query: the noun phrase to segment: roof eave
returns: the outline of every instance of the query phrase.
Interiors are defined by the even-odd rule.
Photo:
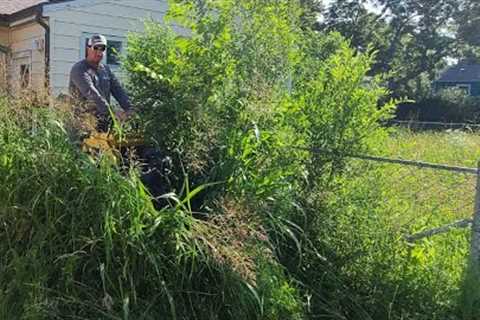
[[[31,15],[42,11],[44,5],[55,4],[66,2],[74,1],[76,0],[51,0],[47,2],[40,3],[31,7],[20,10],[11,14],[0,14],[0,25],[7,23],[7,24],[22,19]]]
[[[12,24],[11,23],[19,20],[24,19],[33,15],[37,15],[41,10],[44,3],[42,3],[22,10],[7,16],[6,15],[8,24]]]
[[[8,17],[7,15],[0,15],[0,27],[7,27],[9,26]]]

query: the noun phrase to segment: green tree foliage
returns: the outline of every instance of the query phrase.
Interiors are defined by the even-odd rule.
[[[411,1],[407,0],[382,0],[374,1],[352,0],[339,0],[333,2],[327,13],[323,28],[340,31],[347,39],[351,39],[353,45],[360,50],[371,48],[377,50],[377,62],[372,69],[373,74],[387,74],[388,87],[394,96],[407,96],[411,98],[421,98],[428,90],[429,83],[434,80],[440,70],[445,64],[444,58],[453,56],[455,47],[455,38],[448,32],[453,17],[457,14],[458,5],[457,1],[451,0],[434,1],[430,0]],[[371,6],[375,6],[377,10],[373,11]]]
[[[480,115],[479,109],[480,107],[480,99],[477,97],[466,95],[465,91],[457,88],[442,89],[440,92],[417,103],[400,105],[397,111],[397,118],[404,120],[410,120],[432,122],[477,123]]]
[[[321,0],[299,0],[302,7],[303,13],[301,17],[302,23],[305,28],[318,28],[318,21],[324,8],[323,1]]]
[[[473,46],[480,46],[480,36],[479,32],[480,28],[480,2],[473,0],[465,0],[460,2],[460,11],[457,18],[458,28],[458,37],[467,43]]]
[[[458,41],[457,47],[461,58],[471,63],[480,63],[480,36],[478,31],[480,30],[480,19],[478,18],[480,15],[480,5],[478,1],[468,0],[464,0],[459,3],[459,10],[455,18],[457,27],[456,30],[456,34]]]

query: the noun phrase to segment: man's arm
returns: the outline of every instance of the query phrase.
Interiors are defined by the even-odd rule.
[[[86,99],[94,102],[96,106],[97,115],[102,116],[108,115],[108,103],[101,95],[95,87],[93,82],[90,76],[87,71],[83,71],[78,67],[74,67],[71,72],[70,78],[74,84],[79,90],[83,97],[87,98]]]
[[[110,77],[110,84],[111,92],[114,97],[118,102],[122,108],[123,109],[128,112],[133,110],[131,109],[133,109],[128,97],[125,91],[115,75],[111,70],[110,68],[106,66],[107,69]]]

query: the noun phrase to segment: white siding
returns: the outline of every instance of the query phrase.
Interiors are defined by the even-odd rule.
[[[50,73],[52,90],[54,94],[67,93],[69,73],[72,65],[84,57],[84,44],[85,38],[94,33],[100,33],[113,40],[121,40],[124,51],[126,46],[126,37],[129,31],[143,31],[143,20],[150,18],[162,22],[167,10],[167,0],[77,0],[69,2],[44,6],[45,15],[49,16],[51,29],[51,66]],[[119,68],[112,68],[115,72],[119,72]]]

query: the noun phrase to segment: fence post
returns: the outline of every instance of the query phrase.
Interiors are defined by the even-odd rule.
[[[472,227],[471,232],[471,238],[470,257],[463,282],[462,289],[462,300],[461,306],[462,314],[462,318],[466,320],[480,319],[480,270],[480,160],[477,164],[476,185],[474,210]]]
[[[480,160],[477,164],[475,200],[474,210],[473,217],[473,221],[471,233],[471,267],[480,270]]]

